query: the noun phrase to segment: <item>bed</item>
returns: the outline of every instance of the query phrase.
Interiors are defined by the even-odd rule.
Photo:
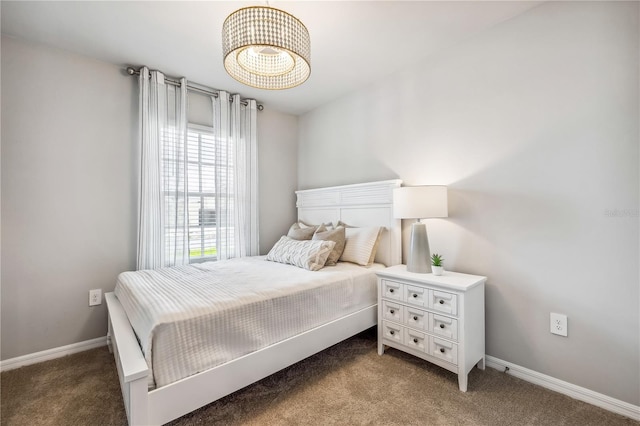
[[[164,424],[246,386],[377,324],[377,308],[374,288],[362,294],[353,294],[353,286],[334,287],[330,290],[319,290],[316,284],[308,283],[300,288],[291,285],[297,275],[313,275],[316,281],[330,281],[329,275],[338,273],[339,269],[354,270],[346,274],[359,275],[362,267],[340,265],[315,272],[298,271],[292,266],[275,264],[258,257],[233,260],[222,265],[230,273],[252,267],[254,263],[267,264],[274,283],[282,281],[284,287],[270,290],[258,296],[255,288],[249,288],[247,294],[266,300],[280,300],[277,295],[283,292],[306,292],[319,302],[321,312],[330,311],[328,315],[314,317],[313,321],[298,329],[289,329],[286,334],[271,339],[277,343],[259,344],[253,348],[234,344],[220,345],[208,350],[207,355],[215,359],[214,366],[194,374],[199,368],[176,375],[160,373],[163,365],[145,358],[145,338],[139,339],[132,325],[139,331],[145,315],[137,315],[120,290],[124,305],[114,292],[105,295],[109,314],[108,343],[114,354],[129,424]],[[392,190],[400,185],[400,180],[377,182],[297,191],[298,220],[315,224],[341,221],[356,227],[384,226],[374,263],[389,266],[401,263],[401,236],[400,221],[392,217]],[[194,283],[211,273],[212,265],[186,266],[186,276],[193,276]],[[282,318],[287,307],[272,303],[270,308],[275,318]],[[222,318],[210,318],[214,328],[229,321]],[[283,268],[294,268],[296,274],[290,274]],[[288,281],[277,277],[283,275],[291,275]],[[229,295],[228,303],[232,306],[234,295]],[[183,331],[177,331],[179,337],[187,334]],[[353,300],[344,299],[347,292]],[[311,304],[305,311],[314,310]],[[154,375],[149,365],[154,365]],[[372,276],[375,266],[368,274]],[[338,304],[342,309],[333,309]]]

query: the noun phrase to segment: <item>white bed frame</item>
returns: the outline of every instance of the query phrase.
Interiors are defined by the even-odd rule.
[[[106,293],[105,297],[109,314],[108,344],[114,354],[129,425],[156,425],[166,423],[240,389],[377,324],[377,305],[371,306],[262,349],[165,386],[149,391],[147,387],[149,370],[133,330],[123,309],[114,293]],[[298,218],[308,223],[321,223],[341,221],[354,226],[385,226],[375,261],[389,266],[401,263],[401,223],[392,216],[392,190],[402,184],[400,180],[377,182],[297,191]]]

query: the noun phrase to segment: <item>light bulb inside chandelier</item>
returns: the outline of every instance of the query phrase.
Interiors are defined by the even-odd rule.
[[[269,7],[249,7],[238,10],[227,17],[223,25],[223,52],[225,69],[235,79],[244,84],[254,87],[273,90],[286,89],[302,84],[310,76],[310,39],[307,29],[298,19],[283,11]]]
[[[295,59],[292,54],[284,50],[269,46],[252,46],[238,51],[236,58],[238,65],[249,73],[271,77],[284,75],[292,71],[295,66]]]

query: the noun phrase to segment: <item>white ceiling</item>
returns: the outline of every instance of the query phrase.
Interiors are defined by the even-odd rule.
[[[221,27],[226,16],[240,7],[267,4],[263,1],[250,2],[244,1],[135,1],[75,2],[49,1],[39,2],[2,0],[0,9],[2,33],[50,45],[119,65],[146,65],[172,76],[184,76],[194,82],[255,98],[271,108],[294,114],[301,114],[402,69],[406,65],[418,63],[435,52],[471,37],[477,33],[524,12],[542,1],[270,1],[268,5],[285,10],[300,19],[308,27],[311,38],[311,78],[299,87],[282,91],[265,91],[244,86],[227,75],[222,64]]]

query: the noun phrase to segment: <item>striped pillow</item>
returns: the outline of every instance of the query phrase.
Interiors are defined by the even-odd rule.
[[[333,241],[328,241],[318,240],[314,241],[308,240],[295,240],[283,235],[280,240],[276,243],[267,255],[267,260],[282,263],[289,264],[312,271],[316,271],[323,268],[329,255],[333,249],[336,243]]]
[[[350,262],[365,266],[371,265],[375,258],[383,228],[381,227],[372,227],[362,228],[346,227],[346,242],[344,250],[340,258],[340,261]]]

